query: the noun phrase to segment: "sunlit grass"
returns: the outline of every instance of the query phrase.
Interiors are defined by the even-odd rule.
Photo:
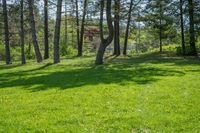
[[[50,60],[40,64],[30,62],[24,66],[14,64],[10,66],[0,65],[0,132],[73,132],[111,132],[115,133],[130,132],[188,132],[194,133],[200,131],[200,64],[200,60],[195,58],[172,57],[165,54],[155,54],[144,55],[137,57],[120,57],[116,59],[108,58],[105,65],[101,66],[97,66],[93,65],[94,61],[94,57],[73,58],[69,59],[63,58],[61,64],[53,65]]]

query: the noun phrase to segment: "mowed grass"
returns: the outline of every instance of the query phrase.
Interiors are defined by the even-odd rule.
[[[136,57],[107,58],[105,65],[99,66],[93,66],[95,56],[87,57],[67,59],[63,58],[61,63],[56,65],[52,64],[51,61],[45,61],[44,63],[38,64],[31,62],[24,66],[20,65],[0,66],[0,132],[5,133],[10,132],[12,133],[17,132],[21,133],[26,132],[57,132],[88,133],[92,132],[97,133],[141,133],[167,132],[200,133],[200,60],[197,58],[188,58],[169,56],[167,53],[163,54],[154,53],[147,55],[143,55]]]

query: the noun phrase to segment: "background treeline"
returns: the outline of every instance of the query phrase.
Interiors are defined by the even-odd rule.
[[[55,64],[56,63],[60,62],[60,56],[81,56],[90,53],[96,54],[96,64],[102,64],[104,53],[107,52],[117,56],[121,54],[125,55],[129,54],[145,52],[157,49],[161,52],[163,51],[163,46],[172,48],[182,55],[197,55],[200,45],[200,0],[106,0],[108,1],[100,0],[0,0],[0,60],[6,61],[6,64],[10,64],[16,60],[21,60],[24,65],[27,59],[36,59],[38,63],[45,59],[53,58]]]

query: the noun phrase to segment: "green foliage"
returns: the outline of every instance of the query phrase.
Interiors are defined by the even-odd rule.
[[[65,55],[69,56],[70,55],[71,56],[76,55],[77,51],[76,49],[75,49],[71,46],[65,46],[67,47],[62,47],[60,51],[61,56],[67,56]]]
[[[200,83],[200,63],[199,59],[166,56],[169,53],[159,54],[152,54],[142,55],[139,57],[120,57],[102,66],[97,67],[93,65],[94,57],[88,57],[68,59],[63,59],[60,64],[54,65],[48,61],[38,64],[30,62],[26,65],[20,65],[0,66],[0,132],[79,132],[117,132],[121,133],[126,132],[189,132],[193,133],[200,131],[199,114],[200,110],[199,101],[200,93],[199,89]]]
[[[185,49],[185,55],[191,55],[192,51],[190,46],[186,46]],[[177,55],[183,55],[182,47],[180,46],[176,48]],[[197,51],[199,51],[199,47],[197,47]]]
[[[13,61],[17,61],[20,60],[21,55],[20,52],[20,47],[13,47],[9,50],[11,50],[11,58]],[[6,57],[5,54],[5,48],[4,44],[0,44],[0,60],[4,61]]]
[[[33,43],[32,45],[31,43],[29,48],[29,44],[25,44],[25,56],[29,59],[35,59],[35,50],[34,52]]]
[[[21,48],[19,47],[12,47],[11,52],[11,57],[13,61],[17,61],[21,60]]]
[[[5,51],[4,44],[0,44],[0,60],[5,60]]]

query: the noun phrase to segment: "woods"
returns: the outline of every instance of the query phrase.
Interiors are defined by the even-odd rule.
[[[101,2],[84,0],[85,1],[80,1],[76,0],[72,2],[45,0],[41,3],[33,0],[29,1],[22,0],[19,2],[9,3],[9,10],[19,10],[20,18],[19,24],[20,35],[21,59],[22,64],[26,64],[27,51],[26,53],[27,38],[27,30],[30,30],[32,37],[32,42],[34,49],[37,62],[42,62],[42,52],[44,60],[52,57],[51,52],[52,48],[51,44],[53,43],[53,53],[54,63],[60,63],[60,56],[67,55],[67,50],[69,47],[74,50],[77,49],[77,54],[80,58],[87,50],[92,51],[87,48],[94,47],[94,51],[89,53],[96,53],[98,59],[101,60],[103,53],[108,53],[111,49],[113,55],[119,56],[121,52],[125,55],[131,51],[147,52],[151,49],[155,49],[159,47],[161,53],[163,50],[163,46],[170,45],[176,46],[180,54],[185,55],[197,55],[199,47],[199,30],[198,32],[199,24],[199,4],[198,0],[179,1],[167,0],[160,1],[156,0],[151,1],[145,0],[135,0],[125,1],[115,0],[111,1],[111,14],[107,14],[107,6],[106,8],[106,12],[102,12],[100,8]],[[14,36],[10,36],[9,29],[15,28],[17,27],[8,27],[14,24],[8,25],[8,6],[5,0],[2,4],[3,10],[3,18],[4,36],[1,35],[5,46],[5,56],[6,64],[11,64],[11,59],[12,49],[15,49],[9,40],[14,38]],[[24,21],[24,15],[25,18],[29,17],[30,29],[26,27],[27,20]],[[9,22],[13,23],[15,17],[9,17]],[[98,43],[94,44],[93,37],[99,39]],[[94,34],[90,27],[100,32]],[[37,22],[35,17],[42,19],[43,23],[37,20]],[[55,7],[56,11],[52,12],[51,6]],[[35,26],[43,27],[43,32]],[[43,4],[43,7],[36,6],[35,4]],[[109,41],[104,41],[108,39],[102,39],[107,35]],[[65,26],[65,30],[63,33],[61,27]],[[29,16],[25,15],[28,8]],[[53,40],[49,37],[53,35],[54,36]],[[74,40],[74,35],[76,35],[77,40]],[[40,34],[39,40],[36,34]],[[69,40],[73,40],[71,44],[69,44]],[[11,12],[9,15],[16,15]],[[107,32],[102,33],[105,29]],[[65,9],[61,7],[65,5]],[[105,25],[105,21],[107,22],[107,26]],[[42,37],[40,33],[44,33]],[[144,38],[141,40],[141,35]],[[101,47],[103,43],[105,46]],[[112,15],[110,17],[106,15]],[[19,38],[16,35],[15,38]],[[41,38],[45,38],[42,41]],[[17,7],[19,4],[20,8]],[[96,63],[97,64],[103,64],[101,63]]]

